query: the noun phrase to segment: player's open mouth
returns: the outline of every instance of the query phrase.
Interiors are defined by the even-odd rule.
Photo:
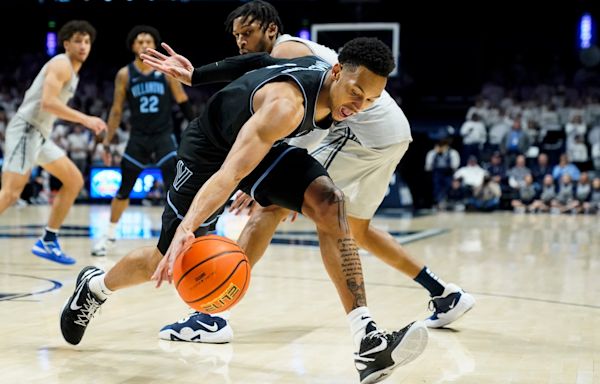
[[[340,110],[341,115],[345,118],[349,117],[355,114],[355,112],[354,112],[348,108],[344,107],[341,107]]]

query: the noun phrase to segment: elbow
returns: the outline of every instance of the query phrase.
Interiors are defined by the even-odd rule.
[[[52,113],[53,111],[54,103],[50,100],[42,99],[41,102],[40,106],[41,110],[45,112]]]

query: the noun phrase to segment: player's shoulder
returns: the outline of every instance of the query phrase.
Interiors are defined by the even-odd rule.
[[[326,67],[330,67],[331,65],[325,61],[325,60],[318,56],[314,55],[305,55],[307,56],[303,56],[292,59],[288,59],[292,62],[301,65],[309,65],[307,66],[317,65]]]

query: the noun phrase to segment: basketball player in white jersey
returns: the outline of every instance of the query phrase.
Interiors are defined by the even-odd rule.
[[[327,169],[335,184],[344,191],[347,201],[348,222],[359,246],[405,274],[423,286],[429,292],[434,313],[424,322],[428,327],[437,328],[450,324],[472,308],[475,302],[473,297],[454,284],[446,284],[420,262],[411,257],[390,234],[371,226],[371,220],[384,197],[392,175],[412,140],[409,124],[403,112],[385,90],[372,107],[332,126],[329,133],[312,132],[307,135],[289,140],[289,144],[315,150],[310,153]],[[240,53],[267,52],[278,58],[291,58],[309,55],[319,56],[331,64],[337,63],[337,55],[333,50],[311,41],[281,34],[282,24],[275,8],[265,1],[254,0],[239,7],[229,15],[225,24],[227,29],[235,36]],[[234,333],[223,318],[196,312],[186,318],[162,328],[158,335],[161,339],[200,342],[225,342],[232,339]],[[288,215],[289,211],[276,206],[256,208],[238,240],[253,266],[264,253],[280,221]],[[189,61],[180,55],[172,56],[164,65],[173,64],[168,73],[177,77],[177,67],[183,68]],[[249,202],[247,198],[235,202],[234,207],[243,207]]]
[[[29,180],[32,168],[38,164],[62,182],[62,186],[55,198],[44,235],[34,245],[32,251],[35,255],[63,264],[72,264],[76,261],[64,253],[57,240],[58,231],[84,183],[81,173],[75,165],[66,155],[49,137],[54,123],[57,118],[82,124],[97,134],[106,128],[106,123],[99,118],[87,115],[68,106],[67,103],[74,93],[78,83],[78,72],[89,55],[96,31],[87,21],[73,20],[66,23],[59,31],[58,38],[66,53],[57,55],[44,65],[25,94],[24,99],[16,114],[9,124],[6,131],[6,150],[2,171],[2,188],[0,192],[0,214],[16,201]]]

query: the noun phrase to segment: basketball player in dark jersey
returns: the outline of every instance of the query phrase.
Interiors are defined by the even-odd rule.
[[[206,234],[237,187],[250,194],[261,206],[276,204],[304,214],[316,223],[323,260],[349,318],[351,331],[357,351],[355,361],[362,383],[379,382],[396,367],[414,359],[423,351],[427,340],[427,329],[421,322],[413,323],[399,331],[391,333],[378,329],[367,308],[361,264],[358,251],[347,224],[343,194],[333,183],[322,166],[303,149],[287,145],[282,139],[297,136],[318,128],[328,128],[333,120],[341,121],[370,106],[379,97],[394,66],[393,54],[383,42],[371,38],[356,38],[343,47],[337,64],[332,67],[317,57],[311,56],[290,60],[269,58],[272,65],[249,72],[225,87],[210,99],[202,116],[193,120],[184,132],[178,153],[177,174],[168,194],[158,246],[139,248],[129,253],[107,273],[95,267],[86,267],[78,275],[75,292],[65,305],[61,315],[61,330],[66,342],[78,344],[95,312],[113,291],[152,280],[160,286],[163,281],[172,281],[172,270],[175,259],[190,246],[196,236]],[[190,64],[187,68],[192,85],[194,69]],[[168,46],[164,45],[173,58],[175,54]],[[161,53],[162,60],[170,59]]]
[[[122,179],[119,189],[111,203],[110,223],[105,233],[93,247],[91,252],[92,256],[104,256],[114,247],[116,236],[116,228],[119,220],[129,203],[129,197],[138,176],[144,168],[154,164],[160,167],[165,186],[171,185],[175,174],[177,144],[173,134],[172,99],[176,101],[188,121],[193,120],[193,114],[186,94],[181,83],[154,70],[140,59],[140,55],[149,48],[155,49],[160,40],[159,32],[151,26],[139,25],[132,28],[127,37],[127,45],[135,55],[134,61],[121,68],[116,75],[114,97],[108,120],[108,132],[103,141],[105,152],[104,161],[107,166],[111,165],[110,144],[117,128],[121,122],[123,107],[126,99],[130,109],[131,134],[121,164]]]

